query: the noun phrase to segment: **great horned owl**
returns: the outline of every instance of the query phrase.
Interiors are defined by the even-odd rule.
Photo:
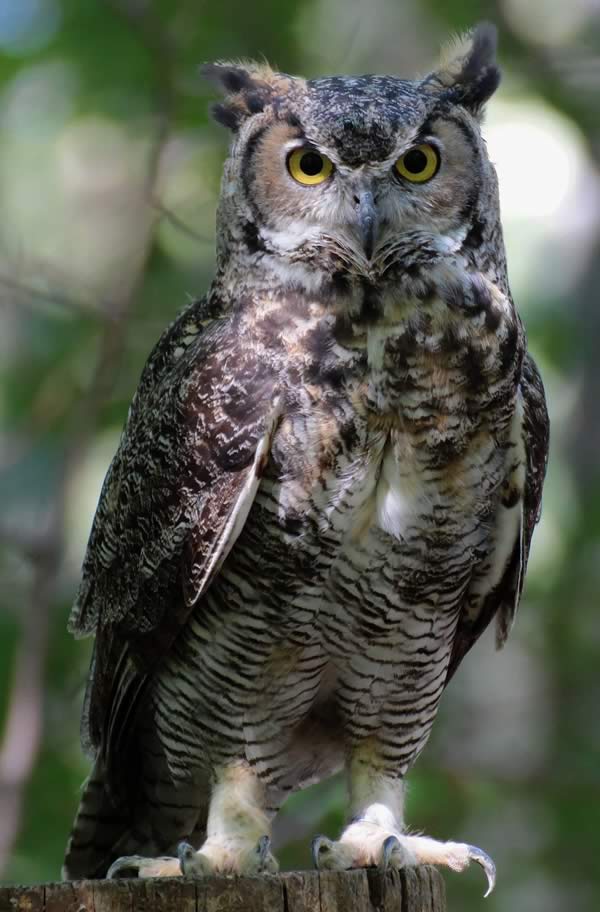
[[[233,134],[219,205],[217,272],[206,298],[190,305],[165,333],[148,359],[98,505],[70,627],[77,636],[96,635],[82,723],[84,744],[95,756],[66,855],[65,877],[85,877],[276,870],[269,839],[272,818],[290,793],[345,768],[349,787],[349,822],[338,841],[316,837],[312,852],[318,868],[439,863],[461,871],[473,859],[483,865],[493,886],[493,863],[479,848],[406,834],[403,816],[404,776],[427,740],[445,684],[493,617],[503,644],[519,601],[533,528],[538,517],[547,454],[548,424],[543,388],[508,289],[495,174],[480,131],[482,108],[499,83],[493,27],[484,24],[456,45],[433,73],[417,81],[378,76],[301,79],[256,64],[207,66],[206,72],[226,93],[214,114]]]

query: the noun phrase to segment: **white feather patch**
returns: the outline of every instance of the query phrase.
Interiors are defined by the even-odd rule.
[[[397,452],[392,444],[388,443],[385,450],[375,494],[375,517],[377,525],[384,531],[398,539],[403,539],[408,527],[414,519],[419,502],[423,497],[424,493],[422,480],[409,460],[404,461],[401,470]]]

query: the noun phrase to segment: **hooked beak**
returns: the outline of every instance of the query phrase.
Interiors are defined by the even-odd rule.
[[[356,208],[358,219],[358,225],[363,248],[367,259],[371,259],[373,253],[378,226],[378,214],[373,193],[369,190],[361,190],[356,197]]]

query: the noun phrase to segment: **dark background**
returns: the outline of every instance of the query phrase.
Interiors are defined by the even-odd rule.
[[[78,719],[90,643],[72,641],[65,628],[95,503],[144,360],[159,333],[188,298],[205,291],[212,271],[215,203],[227,136],[206,116],[211,90],[198,78],[197,65],[212,58],[264,56],[283,70],[311,75],[339,72],[426,73],[447,36],[486,17],[497,23],[505,78],[489,109],[485,132],[502,183],[502,203],[512,287],[546,383],[553,426],[552,451],[541,526],[536,533],[524,601],[508,648],[496,656],[490,636],[477,646],[447,691],[431,741],[410,778],[409,825],[437,837],[472,842],[490,851],[499,866],[499,885],[484,907],[491,912],[594,910],[600,905],[600,769],[599,689],[600,479],[599,471],[600,275],[600,7],[596,0],[509,0],[499,3],[374,0],[233,0],[217,3],[188,0],[0,0],[0,880],[30,882],[56,878],[87,765],[78,746]],[[319,831],[335,837],[342,822],[344,789],[339,779],[291,799],[278,826],[279,856],[286,867],[309,866],[309,839]],[[453,912],[480,909],[484,882],[479,870],[447,875]]]

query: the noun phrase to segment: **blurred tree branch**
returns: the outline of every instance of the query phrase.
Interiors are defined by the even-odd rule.
[[[82,299],[51,289],[38,288],[33,285],[0,273],[0,286],[10,294],[10,300],[7,294],[3,295],[0,299],[6,306],[34,306],[34,301],[43,301],[51,305],[58,306],[70,311],[92,317],[97,316],[101,313],[100,306],[93,307]]]
[[[152,204],[157,213],[170,224],[186,236],[191,239],[202,243],[206,243],[212,240],[212,236],[204,235],[197,232],[177,215],[174,211],[167,207],[158,199],[153,199]]]

